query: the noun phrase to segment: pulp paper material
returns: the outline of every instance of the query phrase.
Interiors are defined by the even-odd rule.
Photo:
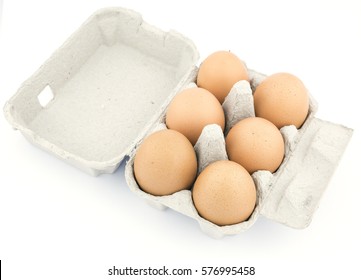
[[[254,108],[252,90],[250,84],[246,81],[239,81],[231,90],[229,94],[222,105],[227,120],[225,130],[225,134],[227,135],[230,129],[240,120],[249,117],[255,117],[255,112]]]
[[[13,127],[20,130],[29,141],[45,150],[93,175],[114,172],[124,157],[129,154],[136,144],[160,117],[174,94],[194,80],[198,53],[192,42],[175,31],[164,32],[144,22],[139,14],[129,10],[118,8],[99,10],[92,16],[46,61],[38,71],[23,84],[15,95],[9,100],[4,109],[5,115]],[[45,88],[53,92],[54,98],[49,103],[42,106],[37,98]]]
[[[191,190],[184,190],[171,195],[158,197],[143,192],[138,186],[133,174],[133,163],[136,150],[146,135],[156,130],[165,129],[165,116],[167,107],[173,97],[185,87],[194,87],[197,73],[198,51],[191,41],[175,31],[165,32],[144,22],[138,13],[120,8],[111,8],[98,11],[85,22],[42,66],[36,73],[23,83],[17,92],[5,105],[4,112],[9,123],[35,145],[65,161],[93,175],[114,172],[125,156],[129,156],[125,171],[125,176],[130,189],[159,209],[171,208],[198,221],[201,228],[206,234],[216,238],[245,231],[255,223],[258,216],[262,215],[289,226],[300,228],[308,225],[331,176],[352,134],[352,130],[343,126],[323,121],[314,117],[318,105],[310,94],[309,114],[301,129],[297,130],[294,126],[282,127],[281,132],[285,141],[285,158],[279,169],[273,174],[267,171],[257,171],[252,175],[257,188],[257,203],[254,212],[247,221],[235,225],[218,226],[200,217],[193,204]],[[227,158],[224,135],[241,119],[255,116],[252,92],[266,76],[249,69],[250,82],[242,81],[236,83],[223,104],[226,120],[225,133],[216,125],[206,126],[195,146],[198,160],[198,174],[210,163]],[[45,89],[52,92],[53,98],[41,104],[38,97]]]
[[[167,196],[157,197],[143,192],[139,187],[134,177],[133,166],[135,151],[126,165],[126,180],[132,191],[145,198],[161,210],[168,207],[180,212],[197,220],[202,230],[208,235],[215,238],[236,234],[245,231],[253,225],[260,214],[276,221],[295,228],[305,228],[310,222],[313,214],[332,174],[352,134],[352,130],[339,125],[329,123],[313,117],[317,108],[314,99],[310,96],[311,101],[308,117],[301,129],[297,129],[294,125],[282,127],[281,132],[285,142],[285,158],[279,169],[274,173],[267,171],[258,171],[252,174],[257,190],[257,201],[255,210],[247,221],[235,225],[223,226],[218,226],[200,217],[193,204],[191,190],[186,190]],[[198,162],[198,173],[214,161],[228,159],[225,146],[225,136],[230,128],[242,119],[255,116],[252,90],[266,77],[251,70],[253,79],[249,82],[241,81],[235,84],[223,104],[227,124],[224,134],[218,125],[209,125],[204,128],[200,137],[195,146]],[[164,121],[158,125],[156,130],[166,128]],[[197,86],[193,84],[189,86]]]
[[[282,223],[295,228],[303,228],[309,225],[311,221],[313,213],[317,208],[321,197],[352,135],[352,130],[343,126],[324,121],[314,118],[297,143],[288,158],[287,162],[280,168],[278,177],[277,175],[270,181],[271,189],[261,213],[265,216]]]

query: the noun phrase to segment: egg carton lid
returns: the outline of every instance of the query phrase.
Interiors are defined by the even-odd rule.
[[[199,59],[198,51],[190,40],[173,30],[165,32],[143,21],[140,14],[131,10],[120,8],[105,8],[95,12],[29,79],[24,82],[16,93],[5,105],[4,112],[7,119],[14,128],[19,130],[30,142],[55,155],[61,159],[93,175],[114,172],[124,158],[142,138],[161,115],[173,96],[196,77],[196,64]]]
[[[4,113],[9,123],[18,130],[33,144],[92,175],[114,172],[126,155],[132,155],[137,145],[162,119],[169,103],[176,93],[196,79],[199,54],[192,41],[175,31],[165,32],[143,21],[139,13],[123,8],[105,8],[97,11],[75,32],[65,42],[33,75],[22,84],[14,96],[5,104]],[[352,134],[352,129],[313,118],[304,134],[309,141],[288,147],[296,156],[286,164],[288,176],[278,176],[277,181],[269,180],[269,191],[259,214],[290,226],[299,228],[307,226],[322,194]],[[252,70],[253,82],[263,76]],[[211,235],[218,235],[209,224]]]

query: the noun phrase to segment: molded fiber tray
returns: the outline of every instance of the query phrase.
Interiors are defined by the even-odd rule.
[[[30,142],[69,163],[93,175],[114,172],[126,155],[130,156],[126,166],[126,179],[130,189],[160,209],[169,207],[197,220],[204,232],[213,237],[221,237],[225,235],[238,233],[247,229],[262,215],[292,227],[302,228],[308,225],[323,193],[352,134],[352,130],[343,126],[320,120],[314,117],[317,107],[312,96],[308,118],[300,130],[291,125],[281,129],[286,145],[286,158],[276,173],[257,171],[253,175],[258,191],[257,207],[251,217],[243,223],[220,227],[200,217],[193,205],[190,190],[181,191],[169,196],[156,197],[143,192],[138,186],[133,173],[133,161],[136,149],[146,135],[157,129],[164,129],[165,111],[172,98],[185,87],[195,86],[199,54],[191,41],[175,31],[164,32],[144,22],[138,13],[120,8],[109,8],[97,11],[27,80],[23,83],[17,92],[5,105],[4,112],[9,123],[23,134]],[[243,81],[236,83],[223,104],[227,122],[225,134],[238,120],[254,115],[252,92],[265,76],[249,69],[250,83]],[[200,171],[211,162],[226,158],[223,133],[216,124],[205,127],[195,147]]]
[[[98,11],[87,20],[42,66],[34,75],[24,82],[16,94],[9,100],[4,109],[6,118],[14,128],[19,129],[30,142],[54,154],[64,160],[94,175],[101,173],[112,173],[140,140],[165,109],[174,94],[195,78],[195,65],[200,57],[192,42],[175,31],[164,32],[144,22],[139,14],[129,10],[112,8]],[[50,90],[55,97],[43,107],[39,102],[38,97]]]

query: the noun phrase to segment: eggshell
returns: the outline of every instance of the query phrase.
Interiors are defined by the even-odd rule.
[[[222,160],[213,163],[206,167],[198,177],[193,187],[192,196],[194,204],[200,216],[220,226],[236,224],[245,221],[251,215],[255,207],[256,201],[256,188],[252,178],[246,170],[240,165],[232,161]]]
[[[293,75],[288,73],[276,73],[265,78],[257,88],[254,93],[254,103],[256,116],[264,118],[269,120],[279,128],[289,125],[294,125],[298,128],[300,128],[306,119],[309,109],[309,100],[308,93],[306,88],[300,79]]]
[[[221,104],[222,104],[225,98],[228,94],[235,83],[241,80],[249,80],[248,72],[246,67],[244,63],[234,54],[228,51],[218,51],[208,56],[200,66],[197,78],[197,85],[208,90],[215,95]]]
[[[225,123],[225,119],[224,112],[221,105],[215,97],[207,90],[200,88],[189,88],[176,95],[170,104],[167,111],[166,118],[166,124],[168,128],[178,131],[187,137],[192,144],[195,145],[204,127],[210,124],[218,124],[224,131]]]
[[[250,173],[260,170],[267,170],[274,173],[283,161],[285,151],[283,138],[278,128],[269,121],[265,119],[257,117],[251,117],[239,121],[229,132],[226,138],[226,148],[229,159],[234,161],[240,164]]]
[[[178,132],[173,130],[162,130],[152,134],[145,139],[137,151],[134,160],[134,175],[141,189],[146,192],[155,195],[168,195],[181,190],[189,188],[195,179],[197,171],[197,161],[195,152],[192,145],[185,136]]]

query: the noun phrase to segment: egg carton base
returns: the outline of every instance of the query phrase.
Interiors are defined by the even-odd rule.
[[[138,185],[134,176],[133,163],[136,150],[130,155],[130,159],[127,163],[125,171],[126,180],[131,190],[146,200],[152,205],[159,209],[170,208],[196,220],[203,231],[208,235],[215,238],[220,238],[226,235],[233,235],[248,230],[256,221],[259,215],[263,216],[294,228],[304,228],[309,224],[321,197],[343,153],[352,134],[352,129],[315,118],[316,102],[311,98],[310,111],[303,126],[299,129],[292,125],[281,128],[281,132],[285,142],[285,159],[275,174],[268,171],[256,171],[252,175],[257,188],[257,201],[255,209],[247,221],[235,225],[221,226],[216,225],[206,220],[199,215],[193,204],[191,189],[164,196],[154,196],[143,192]],[[254,117],[252,88],[256,87],[266,76],[253,71],[251,76],[255,78],[250,81],[240,81],[235,84],[223,103],[227,123],[225,132],[217,125],[207,125],[203,130],[195,146],[198,163],[198,174],[207,166],[213,162],[228,159],[225,143],[225,136],[230,128],[239,121],[248,117]],[[166,128],[165,115],[150,133]],[[187,87],[194,87],[197,85],[192,83]]]
[[[226,226],[218,226],[200,217],[193,204],[191,190],[184,190],[168,196],[153,196],[142,191],[137,184],[134,175],[132,158],[126,163],[125,174],[126,180],[131,190],[146,200],[151,205],[161,210],[169,208],[197,220],[202,231],[212,238],[221,238],[227,235],[234,235],[248,230],[256,221],[259,215],[294,228],[306,228],[312,220],[313,215],[337,165],[352,135],[353,130],[343,126],[314,118],[310,121],[309,128],[296,140],[299,142],[296,148],[290,152],[287,164],[283,169],[277,171],[277,177],[267,171],[257,171],[252,175],[258,190],[257,206],[251,217],[245,222],[239,224]],[[209,125],[204,130],[200,140],[196,145],[205,147],[211,144],[222,142],[222,133],[218,125]],[[212,154],[205,152],[203,162],[209,161],[204,166],[224,157],[223,150]],[[202,153],[202,149],[196,148],[198,154]]]

